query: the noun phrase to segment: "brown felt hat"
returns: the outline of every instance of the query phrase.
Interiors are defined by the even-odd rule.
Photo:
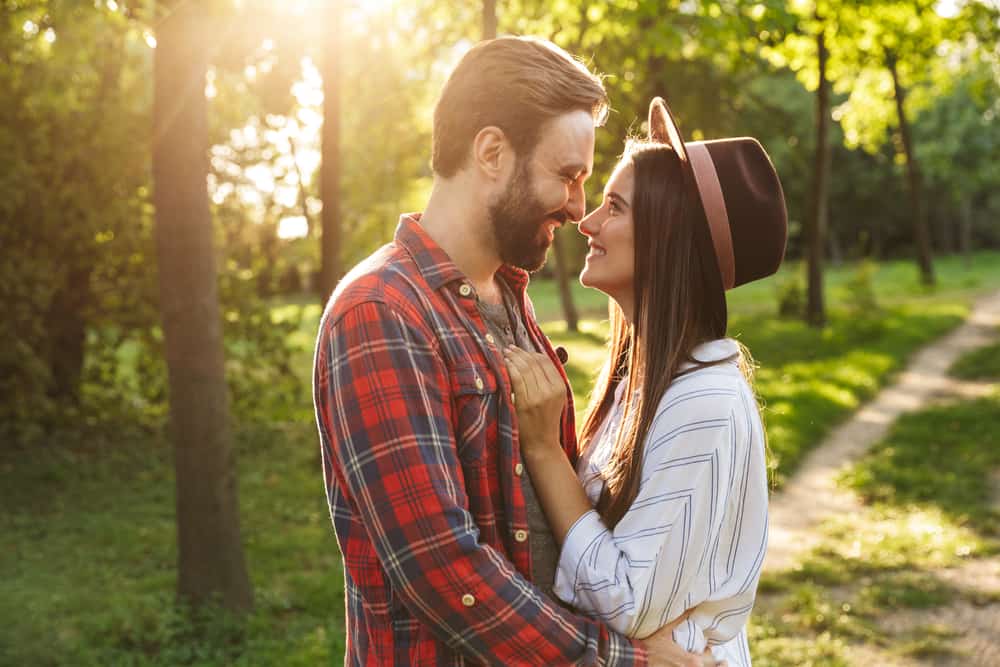
[[[669,145],[677,153],[688,180],[702,205],[721,273],[723,287],[727,290],[774,274],[782,262],[787,240],[787,213],[782,187],[770,158],[757,140],[749,137],[730,138],[708,141],[685,142],[665,101],[658,96],[651,101],[649,109],[649,140]]]

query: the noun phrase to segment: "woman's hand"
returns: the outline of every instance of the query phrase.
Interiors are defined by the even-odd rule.
[[[546,354],[531,353],[510,345],[503,351],[514,391],[514,400],[522,452],[525,456],[541,454],[553,447],[559,451],[561,416],[566,404],[566,386],[561,375]]]

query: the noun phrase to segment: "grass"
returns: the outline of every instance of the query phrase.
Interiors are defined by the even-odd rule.
[[[239,432],[238,449],[242,534],[256,595],[256,610],[243,623],[216,612],[195,619],[175,607],[176,563],[173,472],[167,443],[159,436],[120,441],[112,432],[83,451],[55,446],[25,462],[4,461],[0,467],[0,534],[4,535],[0,562],[0,665],[40,667],[126,665],[318,665],[343,652],[343,578],[323,494],[314,428],[307,424]]]
[[[955,363],[951,370],[952,375],[965,380],[1000,380],[1000,341],[974,351],[964,356]]]
[[[1000,603],[1000,596],[954,586],[939,575],[941,568],[958,566],[972,559],[1000,554],[1000,516],[991,484],[991,471],[1000,468],[1000,449],[995,445],[1000,428],[1000,396],[939,406],[902,417],[884,440],[843,476],[841,482],[859,493],[866,507],[861,513],[826,523],[823,541],[795,570],[765,576],[761,584],[762,599],[751,622],[751,645],[755,664],[781,667],[804,664],[831,665],[859,664],[851,651],[860,645],[890,655],[932,659],[950,654],[955,637],[964,629],[949,626],[948,605],[963,602],[978,606]],[[894,630],[884,619],[907,610],[928,610],[939,622],[910,631]],[[802,645],[822,652],[803,661]]]
[[[0,665],[292,665],[339,663],[343,654],[343,576],[323,493],[315,429],[311,421],[308,387],[318,305],[292,302],[274,305],[275,318],[302,316],[302,326],[288,337],[302,389],[301,406],[281,423],[245,423],[237,431],[242,532],[256,595],[256,610],[241,621],[217,612],[191,614],[175,605],[176,561],[173,472],[165,433],[127,425],[54,434],[50,446],[16,458],[0,453],[0,640]],[[731,332],[749,345],[761,365],[758,384],[779,476],[788,474],[805,451],[887,380],[914,349],[959,323],[975,293],[1000,283],[1000,253],[982,253],[968,271],[956,259],[937,262],[941,286],[931,293],[919,287],[911,262],[879,266],[872,285],[883,309],[861,316],[851,308],[849,286],[855,269],[847,267],[829,272],[831,327],[819,333],[796,322],[772,318],[777,285],[785,276],[735,290],[730,296]],[[781,578],[764,582],[785,605],[754,625],[754,643],[761,665],[851,664],[842,657],[848,643],[873,632],[868,613],[892,604],[931,605],[954,593],[920,574],[926,569],[992,549],[978,530],[992,519],[961,509],[976,501],[972,491],[920,500],[911,487],[925,482],[922,471],[906,484],[890,474],[895,458],[884,452],[870,463],[864,488],[879,509],[861,531],[851,522],[831,528],[829,549],[816,555],[804,569],[813,579]],[[606,300],[592,291],[576,300],[584,317],[581,333],[566,333],[551,284],[533,283],[532,295],[547,332],[570,351],[570,371],[580,408],[604,349]],[[849,587],[871,579],[870,593],[848,592],[844,603],[825,594],[826,587]],[[955,484],[965,485],[973,467],[949,460]],[[881,554],[880,545],[890,548],[866,566],[854,551]],[[994,423],[981,411],[959,418]],[[941,526],[938,532],[917,530],[922,526]]]

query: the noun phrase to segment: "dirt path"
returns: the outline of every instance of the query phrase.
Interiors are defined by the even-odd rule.
[[[977,300],[966,322],[950,334],[922,349],[892,384],[881,391],[849,420],[831,433],[827,440],[808,456],[799,470],[771,500],[769,542],[764,571],[778,571],[790,568],[821,539],[817,529],[826,518],[860,510],[859,502],[853,494],[837,487],[835,481],[841,469],[861,456],[873,445],[885,437],[891,425],[901,414],[923,408],[936,399],[947,396],[970,398],[984,395],[995,389],[997,384],[959,381],[948,376],[948,368],[965,352],[987,344],[995,339],[1000,322],[1000,291]]]

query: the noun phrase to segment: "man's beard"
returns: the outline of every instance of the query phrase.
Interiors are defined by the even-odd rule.
[[[546,236],[539,236],[545,220],[566,221],[566,214],[561,211],[554,213],[548,212],[534,193],[527,168],[527,160],[519,160],[510,183],[499,200],[490,205],[488,210],[496,247],[502,262],[532,272],[537,271],[544,265],[549,244]]]

